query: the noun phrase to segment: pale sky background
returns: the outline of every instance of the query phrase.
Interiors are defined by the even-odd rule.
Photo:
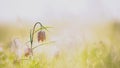
[[[85,21],[85,20],[89,21],[94,20],[101,20],[106,19],[104,20],[111,19],[120,19],[120,0],[0,0],[0,21],[13,21],[17,19],[18,18],[30,20],[34,21],[35,20],[53,20],[53,19],[57,20],[57,19],[61,20],[66,19],[66,20],[68,19],[69,20],[78,18],[76,19],[80,20],[78,19]]]

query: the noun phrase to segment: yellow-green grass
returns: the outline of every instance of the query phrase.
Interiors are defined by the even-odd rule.
[[[43,53],[35,55],[31,58],[27,58],[23,56],[20,60],[16,59],[16,55],[14,53],[10,52],[9,49],[8,48],[4,49],[3,52],[0,52],[0,68],[119,68],[120,66],[120,50],[119,33],[120,33],[119,29],[114,26],[114,23],[112,23],[105,26],[95,27],[90,30],[92,32],[93,36],[91,35],[93,37],[87,38],[89,37],[88,35],[90,34],[83,34],[84,36],[84,42],[80,43],[79,42],[77,39],[75,40],[74,38],[73,41],[75,43],[71,44],[72,47],[67,48],[69,44],[64,44],[65,41],[63,41],[62,45],[64,49],[61,49],[59,56],[55,57],[51,59],[49,59],[45,56],[47,55]],[[14,36],[15,35],[19,35],[21,39],[22,38],[21,34],[15,34],[17,32],[14,32]],[[24,29],[23,32],[24,37],[25,37],[24,33]],[[89,28],[86,27],[88,31]],[[7,39],[6,37],[7,41],[10,41]],[[7,44],[5,45],[9,45],[11,44]],[[28,38],[30,36],[27,36],[27,37]],[[18,30],[17,30],[18,32],[20,31]],[[28,35],[29,35],[30,34],[25,34]],[[88,33],[87,31],[86,33]],[[1,42],[3,42],[2,40]],[[78,42],[76,42],[77,40]],[[79,34],[78,35],[79,37]],[[7,35],[6,36],[7,38]]]

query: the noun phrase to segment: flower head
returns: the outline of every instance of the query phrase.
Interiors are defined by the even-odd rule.
[[[27,57],[32,54],[32,49],[27,47],[25,50],[25,54],[23,54]]]
[[[46,38],[45,31],[42,31],[42,30],[38,32],[38,42],[41,42],[39,41],[44,42],[42,41],[46,40]]]

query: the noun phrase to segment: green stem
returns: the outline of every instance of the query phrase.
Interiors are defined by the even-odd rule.
[[[41,28],[43,27],[41,23],[39,22],[35,23],[35,24],[32,30],[30,30],[30,36],[31,48],[32,49],[33,42],[34,35],[35,31],[36,25],[39,24]],[[33,50],[32,50],[32,54],[33,54]]]

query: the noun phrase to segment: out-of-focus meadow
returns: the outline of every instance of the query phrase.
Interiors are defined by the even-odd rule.
[[[119,0],[57,0],[6,0],[2,1],[2,0],[0,2],[0,68],[120,68],[120,17]],[[37,33],[34,34],[34,38],[33,47],[34,49],[31,56],[25,56],[26,48],[31,46],[30,45],[31,39],[30,31],[33,27],[36,22],[40,22],[46,27],[50,27],[45,31],[46,35],[46,40],[42,42],[38,42],[37,39]],[[35,48],[37,45],[42,45],[36,48]],[[36,27],[39,28],[39,25]],[[30,50],[27,51],[30,52]],[[29,55],[28,52],[27,55]]]
[[[67,24],[67,26],[65,24],[58,24],[58,25],[54,23],[48,26],[53,26],[53,28],[49,28],[49,30],[47,33],[47,40],[52,41],[56,41],[53,43],[47,44],[43,46],[38,47],[34,52],[35,52],[33,59],[29,59],[22,54],[23,53],[18,52],[16,51],[18,50],[13,48],[13,50],[17,52],[15,52],[12,52],[11,48],[13,40],[18,39],[16,43],[17,44],[24,44],[20,46],[24,47],[27,44],[25,44],[29,39],[29,32],[30,26],[32,27],[32,25],[27,25],[27,27],[22,27],[24,26],[19,27],[13,26],[14,25],[8,26],[0,27],[0,65],[1,68],[44,68],[119,68],[120,66],[120,57],[119,53],[120,49],[119,37],[120,29],[120,25],[118,21],[110,21],[109,23],[103,24],[89,25],[86,27],[84,26],[87,26],[82,24],[80,25],[73,25],[76,27],[72,27],[74,26],[70,24]],[[24,60],[17,60],[18,54],[15,53],[19,53],[23,56],[19,58]],[[23,48],[19,49],[19,50],[24,52]],[[60,28],[64,26],[66,26],[66,27],[62,28]]]

